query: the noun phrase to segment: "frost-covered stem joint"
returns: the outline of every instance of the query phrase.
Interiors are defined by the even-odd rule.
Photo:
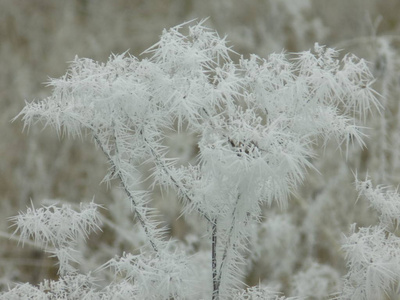
[[[151,153],[155,160],[155,164],[162,168],[164,172],[168,175],[170,179],[178,190],[182,193],[183,197],[189,202],[193,202],[193,200],[192,199],[178,181],[169,171],[167,166],[164,163],[161,157],[160,156],[153,148],[144,136],[143,139],[146,144],[149,148]],[[199,208],[197,208],[197,212],[209,222],[210,224],[213,223],[206,213]],[[143,137],[143,130],[140,131]]]
[[[228,240],[226,243],[221,262],[219,270],[218,281],[219,282],[221,281],[221,277],[223,272],[223,268],[227,261],[228,250],[231,249],[235,248],[235,243],[232,243],[232,236],[234,228],[234,227],[237,223],[236,222],[236,211],[240,197],[240,195],[239,194],[236,200],[235,206],[232,212],[231,220],[231,224],[228,235]]]

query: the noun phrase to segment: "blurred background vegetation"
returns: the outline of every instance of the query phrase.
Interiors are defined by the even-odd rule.
[[[399,65],[400,23],[400,1],[396,0],[255,0],[251,1],[235,0],[71,0],[67,1],[43,0],[0,0],[0,261],[0,290],[13,281],[36,282],[55,276],[54,262],[33,245],[18,246],[15,239],[9,238],[12,231],[8,219],[33,203],[38,206],[45,198],[76,203],[93,199],[108,208],[104,215],[110,223],[129,230],[134,222],[120,200],[123,196],[118,188],[99,185],[107,170],[106,160],[90,141],[57,136],[53,130],[37,126],[23,131],[21,120],[11,121],[24,106],[24,100],[30,101],[46,97],[51,92],[44,83],[51,77],[59,77],[66,73],[67,64],[75,55],[105,62],[111,53],[122,53],[127,51],[136,56],[156,42],[162,30],[189,20],[208,18],[206,25],[217,30],[221,36],[226,34],[234,50],[246,56],[253,52],[263,57],[273,52],[295,52],[311,49],[316,42],[364,57],[371,62],[371,70],[377,78],[375,85],[386,108],[381,118],[377,113],[366,122],[371,127],[368,151],[360,149],[351,150],[348,160],[335,149],[327,148],[315,162],[322,175],[312,172],[287,212],[277,212],[284,224],[291,224],[266,253],[259,253],[250,258],[255,262],[246,279],[248,284],[257,284],[259,280],[274,282],[281,290],[291,293],[297,291],[294,282],[304,280],[317,264],[322,265],[320,276],[331,276],[329,291],[335,291],[337,277],[345,272],[344,260],[340,253],[340,235],[353,222],[368,226],[374,222],[374,216],[361,204],[355,205],[355,195],[351,170],[358,169],[360,176],[368,171],[377,184],[398,185],[400,177],[398,103],[400,83]],[[81,268],[89,269],[108,260],[103,258],[132,247],[106,226],[103,233],[93,236],[88,247],[82,245],[88,263]],[[174,237],[188,240],[188,233],[196,235],[195,220],[176,220],[180,214],[179,207],[172,194],[170,202],[158,204]],[[170,145],[172,154],[188,160],[195,155],[195,140],[190,136],[185,136],[176,144]],[[272,237],[268,223],[255,239]],[[283,272],[276,263],[280,259],[292,261]],[[296,247],[296,252],[289,252],[289,247]]]

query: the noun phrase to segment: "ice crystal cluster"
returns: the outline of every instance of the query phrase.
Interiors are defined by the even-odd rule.
[[[369,110],[379,106],[371,85],[373,79],[366,62],[350,54],[342,56],[335,50],[316,44],[314,49],[298,53],[276,53],[264,58],[253,55],[244,58],[228,46],[226,40],[200,22],[191,22],[163,31],[159,42],[145,51],[140,59],[127,54],[111,55],[106,63],[75,57],[63,78],[49,80],[53,91],[51,97],[35,102],[27,102],[19,116],[28,128],[38,121],[52,127],[60,134],[90,138],[104,154],[110,166],[105,181],[118,180],[145,240],[144,246],[129,253],[119,253],[93,272],[84,275],[79,268],[79,260],[74,258],[72,248],[80,237],[87,238],[89,232],[97,230],[100,222],[94,202],[79,213],[66,206],[56,207],[30,208],[13,220],[22,239],[31,238],[56,255],[60,264],[59,279],[47,281],[39,286],[21,284],[0,296],[6,299],[18,299],[32,295],[38,299],[221,299],[281,299],[285,297],[264,286],[243,289],[243,271],[246,267],[248,251],[259,251],[250,245],[255,226],[263,226],[263,208],[276,204],[285,209],[290,196],[302,182],[308,169],[313,168],[311,161],[316,146],[323,146],[332,139],[347,150],[353,142],[363,145],[363,134],[357,120],[365,117]],[[187,244],[168,238],[167,230],[157,217],[158,212],[152,204],[152,193],[141,185],[146,180],[152,181],[152,186],[175,190],[182,204],[182,214],[189,217],[199,217],[207,228],[204,237],[209,239],[209,249],[191,249]],[[197,159],[189,164],[179,164],[179,157],[171,157],[166,142],[172,131],[178,135],[183,131],[196,137]],[[364,272],[364,266],[350,256],[351,271],[346,288],[346,294],[354,280],[363,280],[356,272]],[[392,216],[383,208],[386,204],[378,199],[373,203],[382,213],[382,221],[388,223]],[[96,282],[96,273],[110,272],[114,275],[110,282]],[[275,244],[279,233],[266,234],[264,243]],[[394,281],[397,270],[384,266],[382,271]],[[143,164],[152,165],[149,179],[142,172]],[[368,284],[366,293],[376,296],[375,285]],[[329,272],[316,267],[308,273]],[[266,228],[282,230],[271,222]],[[373,275],[381,282],[383,278],[376,271]],[[206,252],[209,259],[204,259],[198,254]],[[367,270],[366,284],[372,279]],[[367,229],[377,235],[380,231]]]

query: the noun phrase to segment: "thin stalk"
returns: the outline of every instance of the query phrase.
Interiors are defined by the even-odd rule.
[[[217,277],[218,277],[217,270],[217,219],[214,219],[214,221],[212,225],[212,269],[213,287],[212,300],[218,300],[219,298],[219,290],[220,282]]]
[[[114,167],[114,171],[118,178],[119,178],[123,188],[132,204],[135,209],[135,212],[136,216],[144,230],[146,235],[147,236],[150,243],[155,252],[158,252],[158,248],[156,245],[155,241],[154,241],[146,222],[145,221],[145,217],[141,215],[137,209],[136,211],[137,204],[134,198],[134,197],[128,188],[123,177],[124,177],[121,171],[116,169],[116,165],[110,154],[106,150],[104,146],[97,135],[97,134],[93,133],[94,139],[99,147],[106,156],[109,161],[110,164]]]

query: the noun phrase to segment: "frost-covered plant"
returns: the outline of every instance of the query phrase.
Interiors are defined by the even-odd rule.
[[[280,294],[273,291],[267,287],[256,286],[254,287],[248,288],[247,290],[241,291],[236,293],[233,298],[235,300],[299,300],[303,298],[293,297],[287,297],[280,295]]]
[[[16,227],[15,233],[19,232],[22,243],[26,240],[33,238],[36,243],[45,248],[46,251],[56,256],[59,262],[59,274],[62,276],[68,275],[76,271],[71,263],[79,263],[76,253],[76,244],[80,238],[86,239],[90,233],[100,229],[100,221],[98,209],[98,205],[93,202],[85,205],[81,203],[81,211],[77,212],[71,208],[69,204],[64,204],[60,207],[53,205],[35,209],[33,206],[26,211],[10,219]]]
[[[119,179],[135,217],[148,241],[138,255],[126,254],[107,263],[131,290],[134,295],[144,298],[194,298],[187,284],[199,285],[195,280],[190,280],[190,259],[177,253],[166,239],[165,230],[157,220],[154,209],[151,205],[151,193],[143,188],[144,177],[139,169],[145,163],[154,165],[151,177],[154,186],[175,189],[182,202],[184,215],[198,214],[209,227],[211,268],[209,283],[200,283],[211,287],[213,299],[232,298],[242,281],[242,267],[253,225],[261,219],[261,206],[275,203],[286,208],[290,195],[303,180],[307,169],[312,167],[313,146],[320,140],[324,143],[333,138],[339,143],[348,146],[353,140],[363,145],[361,129],[356,124],[355,117],[363,117],[372,106],[378,106],[371,87],[372,77],[365,61],[350,54],[339,60],[337,51],[315,44],[314,50],[293,54],[277,53],[264,59],[252,54],[248,59],[238,55],[226,45],[226,39],[199,23],[187,26],[180,25],[164,31],[159,42],[145,52],[149,57],[140,60],[127,54],[112,55],[107,63],[99,63],[92,60],[75,58],[64,77],[50,80],[49,85],[53,87],[53,95],[41,101],[28,103],[19,115],[28,127],[39,120],[55,128],[58,133],[65,133],[75,136],[89,135],[106,157],[111,167],[105,180]],[[176,163],[179,158],[170,158],[165,144],[166,132],[175,130],[179,132],[184,129],[198,137],[198,161],[188,165],[180,165]],[[163,275],[169,272],[180,278],[169,278]],[[33,233],[42,242],[40,234]]]
[[[98,211],[99,206],[93,202],[86,204],[81,204],[80,208],[80,212],[73,210],[70,205],[64,203],[61,207],[54,205],[47,206],[37,209],[33,207],[28,208],[26,212],[22,212],[17,216],[10,219],[16,227],[15,233],[19,232],[20,236],[20,241],[23,243],[31,238],[47,252],[51,254],[57,258],[59,265],[59,281],[50,280],[46,280],[37,287],[29,284],[29,283],[18,285],[13,289],[0,295],[0,299],[99,299],[99,295],[95,284],[95,279],[89,274],[87,275],[79,274],[77,269],[72,265],[81,263],[79,253],[76,249],[77,243],[83,239],[87,239],[90,233],[100,230],[100,215]]]
[[[115,276],[121,276],[127,280],[135,282],[136,291],[135,296],[138,299],[144,299],[148,298],[150,292],[153,299],[164,299],[167,295],[178,299],[184,295],[192,295],[191,289],[193,285],[192,278],[191,269],[186,266],[186,255],[177,250],[174,254],[160,251],[154,254],[150,254],[146,253],[138,255],[133,255],[129,253],[125,253],[120,257],[112,259],[103,266],[114,269]]]
[[[107,294],[98,291],[93,277],[89,275],[74,274],[60,277],[58,281],[52,280],[46,280],[38,286],[34,286],[28,283],[18,285],[13,289],[0,295],[0,299],[9,300],[33,299],[38,300],[47,300],[66,299],[77,300],[84,299],[88,300],[109,299],[114,299],[111,297],[103,297]]]
[[[370,203],[371,207],[377,211],[379,216],[379,222],[376,226],[356,228],[356,224],[352,224],[349,236],[345,237],[343,245],[349,270],[345,277],[343,293],[339,299],[374,299],[378,300],[383,299],[392,293],[399,293],[400,275],[400,238],[394,233],[398,228],[400,217],[400,197],[397,192],[391,191],[382,187],[374,188],[370,179],[363,181],[356,181],[356,187],[362,197],[367,199]]]

